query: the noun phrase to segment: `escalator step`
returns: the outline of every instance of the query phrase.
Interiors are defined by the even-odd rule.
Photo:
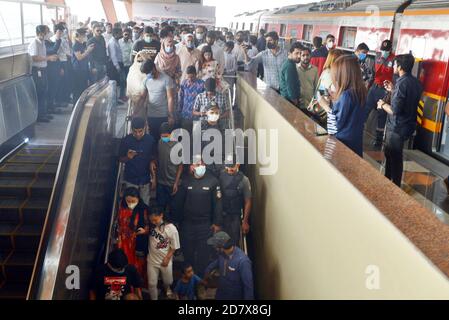
[[[58,166],[54,164],[47,164],[43,166],[40,164],[26,164],[6,163],[0,170],[0,177],[35,177],[36,175],[40,177],[45,177],[54,178],[56,174],[57,168]],[[38,169],[40,171],[37,173]]]
[[[34,266],[34,262],[36,255],[36,253],[24,252],[14,252],[8,260],[6,261],[5,266],[11,267],[16,266]]]
[[[28,235],[20,234],[16,234],[14,238],[15,244],[15,245],[14,249],[22,252],[36,252],[39,246],[40,239],[40,235],[34,235],[26,234]]]
[[[13,178],[5,177],[0,177],[0,197],[17,197],[26,198],[28,195],[27,188],[30,187],[31,197],[35,198],[38,197],[42,197],[49,198],[51,194],[53,187],[54,179],[50,178],[39,178],[35,180],[33,177],[17,177]]]
[[[10,283],[6,282],[6,284],[1,288],[0,289],[0,299],[26,299],[26,296],[28,288],[28,284],[26,283]]]

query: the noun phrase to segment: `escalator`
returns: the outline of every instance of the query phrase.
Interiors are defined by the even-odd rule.
[[[24,299],[26,296],[43,227],[61,153],[62,146],[27,145],[17,151],[0,164],[0,299]]]

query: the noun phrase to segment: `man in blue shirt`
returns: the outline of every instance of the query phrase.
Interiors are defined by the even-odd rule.
[[[207,267],[205,272],[206,276],[203,278],[207,279],[210,272],[215,269],[219,269],[219,281],[216,296],[216,300],[254,300],[253,278],[252,271],[252,263],[242,250],[235,246],[235,240],[230,238],[228,234],[224,232],[217,232],[212,238],[208,239],[207,244],[215,247],[219,253],[219,257]]]
[[[120,162],[125,163],[124,180],[126,187],[134,187],[139,189],[141,198],[148,206],[150,202],[150,182],[151,184],[151,190],[156,190],[156,169],[155,148],[156,144],[152,136],[145,133],[145,120],[141,118],[134,118],[132,121],[132,133],[124,138],[121,142],[119,153]]]

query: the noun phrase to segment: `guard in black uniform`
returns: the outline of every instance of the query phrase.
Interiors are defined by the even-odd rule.
[[[182,212],[181,239],[183,253],[185,261],[192,263],[194,270],[197,270],[198,274],[202,275],[209,263],[210,249],[207,244],[208,238],[214,233],[218,232],[222,223],[222,208],[221,201],[222,195],[220,190],[219,181],[211,174],[207,172],[205,164],[201,160],[197,160],[190,167],[190,173],[184,177],[175,199],[176,203],[176,210]]]
[[[249,218],[252,205],[252,198],[250,181],[240,170],[240,165],[232,155],[226,157],[225,170],[221,172],[219,179],[223,197],[222,196],[223,218],[223,231],[230,235],[234,243],[238,244],[240,239],[240,233],[241,227],[244,234],[249,233]],[[242,211],[243,213],[243,220],[242,217]]]

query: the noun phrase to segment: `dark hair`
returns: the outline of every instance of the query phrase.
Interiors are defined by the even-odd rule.
[[[236,241],[235,240],[231,238],[232,239],[230,239],[223,245],[223,249],[227,250],[235,246],[236,245]]]
[[[326,41],[330,39],[334,39],[335,41],[335,36],[331,34],[328,34],[326,37]]]
[[[98,23],[94,24],[94,26],[92,27],[92,31],[93,30],[97,28],[102,28],[102,25],[99,23]]]
[[[191,65],[187,67],[186,74],[195,74],[196,76],[197,72],[197,71],[194,65]]]
[[[146,26],[144,29],[144,33],[153,34],[154,32],[153,28],[149,26]]]
[[[245,34],[244,31],[240,30],[241,31],[237,31],[236,34],[237,36],[239,34],[244,35]]]
[[[129,33],[127,34],[132,35],[132,29],[131,28],[127,28],[122,32],[125,33]]]
[[[214,59],[213,54],[213,52],[211,46],[207,45],[203,47],[201,51],[202,55],[203,58],[205,53],[210,53],[212,57],[212,61]]]
[[[263,35],[266,33],[265,29],[260,29],[259,32],[262,36]]]
[[[121,269],[125,268],[128,264],[128,259],[125,253],[122,249],[116,249],[112,251],[111,251],[108,256],[108,263],[115,269]]]
[[[182,267],[181,265],[181,270],[182,274],[185,274],[186,270],[192,267],[193,268],[192,264],[189,262],[183,262]]]
[[[120,35],[122,34],[122,29],[120,28],[113,28],[112,32],[113,36]]]
[[[43,33],[45,33],[48,27],[45,25],[38,25],[36,28],[36,34]]]
[[[216,88],[216,80],[213,78],[208,78],[205,82],[205,88],[206,92],[215,92]]]
[[[57,23],[54,27],[54,32],[56,33],[58,31],[64,31],[65,29],[64,25],[60,23],[58,25]]]
[[[163,208],[158,206],[154,206],[150,207],[149,215],[153,215],[160,216],[165,213]]]
[[[140,199],[140,193],[138,189],[134,187],[127,187],[124,192],[123,199],[127,200],[126,199],[126,197],[132,197]]]
[[[312,53],[310,48],[308,47],[302,46],[300,50],[303,51],[308,51],[310,55]]]
[[[136,117],[132,119],[131,125],[132,129],[141,129],[145,128],[145,119],[144,119],[140,117]]]
[[[226,33],[226,36],[234,37],[234,34],[230,31]]]
[[[142,64],[141,68],[141,72],[148,75],[149,74],[153,72],[155,68],[155,66],[154,62],[150,59],[148,59]]]
[[[301,51],[303,47],[301,43],[300,42],[296,42],[292,44],[290,49],[289,50],[290,53],[292,53],[297,49]]]
[[[140,193],[138,189],[134,187],[130,187],[125,189],[121,203],[121,205],[124,209],[129,208],[127,203],[126,200],[127,197],[131,197],[139,199],[138,205],[135,207],[130,218],[129,223],[129,227],[133,230],[135,229],[136,217],[138,213],[139,215],[139,222],[142,223],[144,214],[144,212],[147,208],[147,207],[144,203],[140,197]]]
[[[215,31],[208,31],[206,35],[206,37],[208,37],[212,39],[216,39],[217,37],[217,33],[216,35]]]
[[[316,48],[320,48],[322,45],[323,39],[321,37],[317,36],[313,38],[313,46]]]
[[[409,73],[411,72],[414,66],[415,60],[414,56],[411,54],[403,54],[395,57],[395,60],[398,67],[402,67],[401,68],[404,72]]]
[[[234,49],[235,45],[233,41],[229,41],[225,43],[225,46],[229,48]]]
[[[163,39],[169,36],[169,33],[172,31],[167,27],[163,29],[160,32],[160,38]]]
[[[266,38],[270,37],[271,38],[275,41],[278,41],[279,40],[279,36],[277,32],[276,31],[272,31],[268,33],[265,35],[265,39]]]
[[[249,41],[254,47],[257,43],[257,37],[253,35],[250,35],[249,37]]]
[[[366,43],[361,43],[357,46],[356,51],[364,50],[368,51],[370,50]]]

